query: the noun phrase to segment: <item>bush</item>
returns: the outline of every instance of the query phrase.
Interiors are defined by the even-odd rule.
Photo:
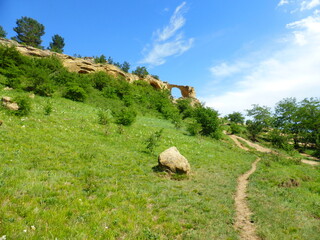
[[[116,114],[116,123],[120,125],[128,126],[132,124],[135,121],[137,113],[132,109],[128,108],[122,108],[121,111]]]
[[[189,123],[187,127],[187,131],[189,132],[191,136],[195,136],[199,134],[202,129],[201,126],[201,124],[196,121],[192,121],[194,122]]]
[[[19,96],[13,99],[13,101],[17,103],[19,107],[19,109],[14,113],[19,116],[24,116],[28,115],[31,111],[31,101],[29,97],[25,96]]]
[[[236,123],[232,122],[230,125],[230,129],[232,134],[242,134],[245,130],[242,126]]]
[[[142,67],[138,66],[135,71],[132,71],[132,74],[134,74],[141,78],[143,78],[147,76],[149,74],[146,68],[147,67]]]
[[[47,103],[44,107],[44,114],[46,115],[50,115],[53,109],[52,104],[51,102],[47,102]]]
[[[107,109],[106,111],[100,110],[98,113],[98,120],[99,124],[104,125],[109,125],[111,122],[113,117],[111,111],[112,110]]]
[[[72,87],[68,87],[64,95],[64,97],[72,100],[75,101],[83,102],[86,99],[87,95],[84,89],[78,86],[70,86]]]
[[[292,151],[294,148],[294,146],[289,144],[289,137],[285,135],[284,135],[278,130],[272,130],[271,132],[270,130],[269,137],[271,142],[274,147],[285,150],[286,151]]]
[[[210,136],[217,139],[221,138],[222,135],[221,132],[220,124],[218,116],[218,112],[208,107],[207,107],[199,106],[201,107],[197,107],[194,111],[194,117],[199,124],[200,124],[202,128],[200,132],[201,134],[206,136]]]
[[[145,141],[147,145],[146,146],[147,151],[151,153],[155,153],[154,152],[155,147],[159,146],[159,142],[164,129],[160,129],[162,130],[157,131],[154,133]]]

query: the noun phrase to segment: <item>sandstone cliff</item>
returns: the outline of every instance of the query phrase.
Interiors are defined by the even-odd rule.
[[[76,72],[85,74],[94,72],[101,71],[105,72],[114,76],[120,76],[124,77],[127,81],[131,83],[140,79],[138,76],[130,73],[126,73],[117,67],[111,64],[96,64],[88,59],[78,58],[63,54],[57,53],[52,52],[48,50],[44,50],[20,44],[16,41],[0,38],[0,44],[11,46],[15,46],[18,51],[24,55],[38,57],[44,57],[55,56],[59,58],[67,69],[72,72]],[[142,79],[147,82],[157,89],[167,89],[171,91],[173,87],[180,89],[182,96],[186,98],[191,98],[198,102],[195,91],[194,87],[171,84],[157,79],[153,77],[149,75]]]

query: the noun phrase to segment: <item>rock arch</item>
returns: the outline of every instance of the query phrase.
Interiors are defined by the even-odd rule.
[[[194,87],[189,86],[185,86],[172,84],[168,84],[167,87],[170,91],[170,93],[173,88],[178,88],[181,92],[182,97],[187,98],[196,98],[196,95]]]

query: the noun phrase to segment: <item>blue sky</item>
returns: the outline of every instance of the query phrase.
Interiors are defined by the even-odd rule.
[[[285,97],[296,97],[300,100],[307,97],[320,97],[320,0],[182,0],[120,0],[116,1],[102,0],[85,1],[81,0],[45,0],[0,0],[0,24],[8,33],[8,38],[16,35],[13,30],[16,20],[24,16],[32,17],[44,25],[46,33],[43,37],[43,46],[47,47],[53,35],[58,34],[65,38],[65,53],[70,55],[95,56],[103,54],[119,62],[128,61],[132,66],[131,70],[137,66],[146,66],[151,74],[159,75],[161,80],[176,84],[195,86],[198,98],[224,115],[236,111],[242,111],[250,108],[252,104],[272,106]]]

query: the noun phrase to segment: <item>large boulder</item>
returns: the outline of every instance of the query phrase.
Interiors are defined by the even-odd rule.
[[[180,153],[176,147],[171,147],[163,152],[159,155],[158,160],[159,167],[169,170],[174,173],[181,173],[188,174],[190,171],[190,165],[187,159],[182,155]]]

